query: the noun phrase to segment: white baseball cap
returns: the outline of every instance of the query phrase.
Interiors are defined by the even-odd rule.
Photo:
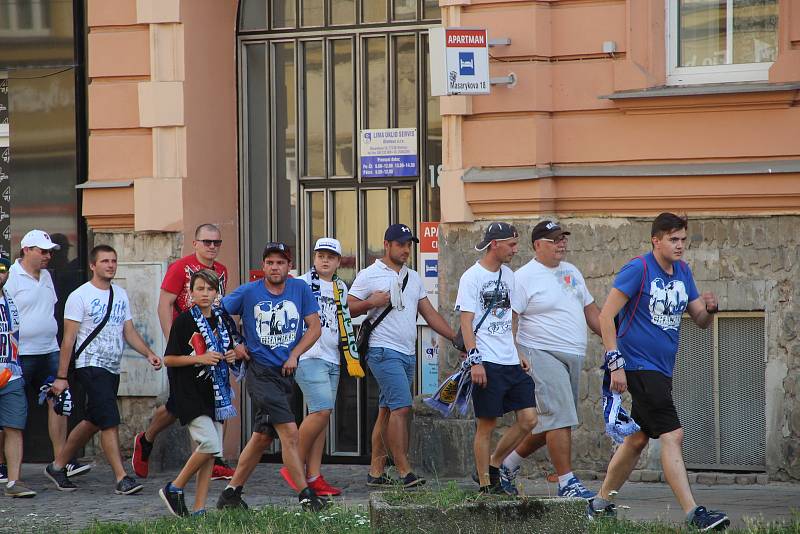
[[[342,255],[341,244],[337,239],[326,237],[324,237],[317,240],[313,251],[318,251],[322,250],[332,252],[340,256]]]
[[[45,250],[58,250],[61,248],[58,244],[53,242],[49,234],[43,231],[35,229],[28,232],[22,239],[20,245],[22,248],[35,247]]]

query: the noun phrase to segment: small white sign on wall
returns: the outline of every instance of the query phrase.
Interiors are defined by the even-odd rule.
[[[433,96],[460,95],[478,95],[490,93],[489,59],[487,30],[483,29],[438,27],[429,29],[431,91]]]

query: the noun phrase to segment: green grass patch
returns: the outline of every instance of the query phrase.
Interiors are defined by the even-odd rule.
[[[455,482],[452,481],[443,486],[405,490],[401,488],[388,490],[384,494],[385,501],[392,506],[413,505],[429,505],[441,509],[472,502],[502,501],[513,500],[518,497],[506,495],[494,495],[480,494],[473,489],[467,490],[458,486]]]
[[[697,533],[698,531],[683,525],[671,524],[660,522],[636,522],[624,520],[606,520],[594,521],[590,526],[589,534],[682,534]],[[770,523],[746,520],[744,528],[729,529],[723,532],[731,534],[800,534],[800,516],[795,515],[793,519],[786,523]]]

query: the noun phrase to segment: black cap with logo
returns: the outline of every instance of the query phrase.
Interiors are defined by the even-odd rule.
[[[550,239],[554,239],[562,235],[570,235],[570,232],[563,230],[561,226],[556,222],[548,220],[543,220],[535,226],[532,232],[532,242],[543,238]]]
[[[513,225],[503,222],[491,222],[486,229],[483,239],[474,247],[478,251],[482,251],[486,249],[492,241],[500,241],[520,237],[516,229]]]

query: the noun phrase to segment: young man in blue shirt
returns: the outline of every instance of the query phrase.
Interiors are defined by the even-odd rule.
[[[619,393],[629,391],[632,398],[632,418],[642,427],[640,431],[626,437],[611,460],[599,494],[589,505],[590,515],[615,515],[615,508],[610,497],[624,484],[650,439],[660,439],[662,468],[667,481],[687,516],[687,523],[701,530],[722,529],[730,524],[726,514],[697,506],[690,488],[682,453],[683,431],[672,397],[672,377],[678,346],[681,317],[685,311],[700,328],[708,327],[718,309],[717,299],[712,292],[698,293],[690,268],[682,260],[687,238],[687,219],[670,213],[661,213],[653,222],[651,233],[652,252],[633,259],[621,269],[600,314],[603,343],[606,351],[605,362],[610,374],[610,389]]]
[[[313,346],[321,334],[319,307],[310,287],[302,280],[288,277],[291,261],[290,249],[284,243],[269,242],[263,252],[263,265],[264,279],[244,284],[223,299],[223,307],[229,314],[241,316],[242,329],[250,359],[246,373],[247,388],[255,413],[253,434],[241,454],[233,478],[218,499],[217,508],[247,508],[241,497],[243,486],[257,465],[264,451],[276,437],[280,439],[283,462],[299,491],[299,500],[304,507],[319,510],[327,504],[306,483],[305,469],[298,453],[298,430],[290,403],[299,356]]]

